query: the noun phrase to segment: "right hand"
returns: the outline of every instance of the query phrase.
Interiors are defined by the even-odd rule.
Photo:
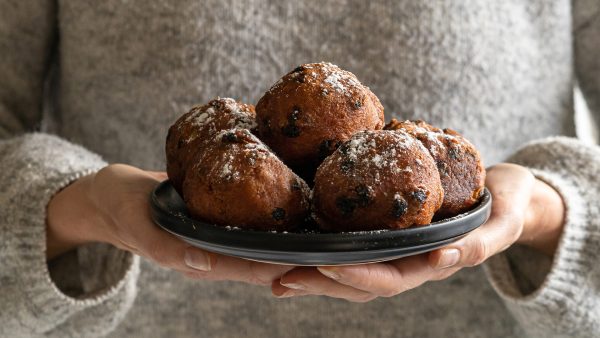
[[[164,172],[148,172],[128,165],[117,164],[107,166],[96,173],[81,178],[56,194],[48,204],[47,223],[47,260],[78,246],[93,242],[105,242],[149,259],[164,267],[173,269],[189,277],[198,279],[243,281],[251,284],[268,285],[294,267],[255,262],[207,252],[189,245],[157,227],[150,218],[149,195],[159,182],[168,178]]]

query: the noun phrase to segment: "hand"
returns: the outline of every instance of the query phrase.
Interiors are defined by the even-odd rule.
[[[493,197],[492,213],[490,218],[486,223],[457,242],[432,252],[388,262],[348,266],[310,268],[306,267],[296,268],[286,273],[271,285],[274,296],[283,297],[306,295],[323,295],[358,302],[365,302],[380,297],[390,297],[419,286],[426,282],[445,279],[464,267],[471,267],[481,264],[489,257],[506,249],[516,242],[528,245],[548,255],[554,254],[562,229],[564,214],[564,207],[560,195],[552,188],[545,183],[535,178],[526,168],[511,164],[500,164],[488,170],[486,184]]]
[[[92,242],[105,242],[150,259],[162,266],[176,270],[191,278],[242,281],[254,284],[267,285],[293,267],[259,263],[206,252],[190,246],[159,228],[151,221],[149,207],[149,195],[159,182],[166,179],[166,174],[161,172],[149,172],[125,165],[109,165],[97,173],[79,179],[55,195],[48,205],[47,222],[47,258],[50,259],[77,246]]]

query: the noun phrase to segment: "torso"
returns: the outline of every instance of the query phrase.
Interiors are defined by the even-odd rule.
[[[574,135],[572,100],[572,56],[569,0],[524,2],[520,0],[479,2],[444,1],[277,1],[167,1],[110,0],[104,1],[59,1],[60,45],[60,86],[57,110],[60,121],[59,134],[104,156],[110,162],[124,162],[150,169],[164,169],[164,143],[168,126],[194,104],[203,103],[216,96],[228,96],[253,104],[277,79],[298,64],[326,60],[355,73],[382,100],[387,118],[420,119],[462,131],[480,150],[487,165],[500,161],[526,141],[550,135]],[[431,283],[397,297],[361,304],[315,297],[281,300],[271,297],[269,290],[229,283],[193,282],[144,262],[135,306],[113,336],[196,336],[330,336],[335,337],[378,336],[482,336],[488,331],[499,337],[522,335],[479,269],[469,269],[444,282]]]

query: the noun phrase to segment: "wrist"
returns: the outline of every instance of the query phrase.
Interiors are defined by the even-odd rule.
[[[563,200],[559,193],[552,187],[543,181],[536,179],[533,190],[532,197],[529,204],[526,215],[522,233],[517,243],[529,246],[549,256],[553,256],[558,244],[563,229],[565,209]]]
[[[98,235],[101,225],[104,221],[100,215],[95,209],[94,205],[91,201],[89,194],[89,188],[95,174],[91,174],[80,178],[55,194],[48,204],[47,208],[46,229],[46,237],[47,247],[46,258],[50,259],[84,244],[100,240]]]

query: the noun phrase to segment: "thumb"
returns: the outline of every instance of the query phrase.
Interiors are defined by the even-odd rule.
[[[147,171],[145,172],[154,178],[159,181],[163,181],[169,178],[166,172],[160,171]]]
[[[501,164],[489,169],[486,180],[486,185],[492,195],[492,210],[489,220],[484,224],[457,242],[441,249],[433,251],[429,254],[429,263],[436,268],[446,268],[452,266],[473,266],[481,264],[489,257],[506,249],[518,240],[522,232],[535,181],[533,174],[524,167],[512,164]]]

